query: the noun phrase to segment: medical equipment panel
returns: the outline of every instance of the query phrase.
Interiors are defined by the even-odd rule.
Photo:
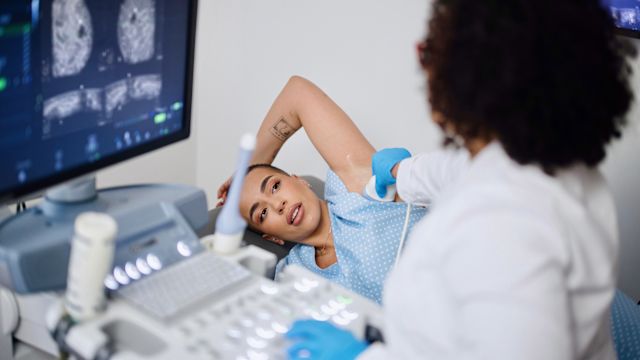
[[[1,0],[0,5],[0,147],[3,155],[0,161],[0,203],[7,202],[186,138],[190,132],[191,101],[195,39],[197,0],[27,0]]]
[[[73,222],[78,214],[89,211],[105,212],[114,217],[118,224],[113,272],[113,280],[121,285],[125,285],[148,273],[158,270],[204,249],[195,233],[205,227],[208,221],[206,197],[203,191],[193,187],[180,185],[139,185],[107,189],[99,192],[95,201],[71,205],[46,202],[0,224],[0,284],[19,293],[30,293],[40,291],[65,289],[70,249],[70,240],[73,235]],[[112,289],[118,286],[109,276],[105,284]]]
[[[165,270],[127,286],[115,292],[117,296],[138,307],[153,316],[162,320],[167,320],[187,310],[200,300],[208,298],[250,278],[250,274],[248,270],[215,256],[196,256],[188,261],[180,262]]]
[[[67,335],[67,345],[84,357],[91,358],[108,347],[112,359],[285,359],[287,342],[283,335],[295,319],[310,318],[330,322],[353,331],[355,335],[363,338],[366,324],[379,324],[380,308],[374,303],[298,266],[288,266],[277,282],[251,274],[240,265],[210,252],[202,252],[132,285],[113,291],[113,299],[102,317],[74,326]]]

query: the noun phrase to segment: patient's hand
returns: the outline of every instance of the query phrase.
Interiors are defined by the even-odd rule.
[[[233,177],[229,177],[219,188],[217,192],[217,196],[218,202],[216,206],[216,207],[220,207],[224,205],[231,184],[232,178]]]

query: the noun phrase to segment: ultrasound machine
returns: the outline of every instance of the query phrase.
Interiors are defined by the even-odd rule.
[[[18,346],[37,349],[38,353],[84,359],[283,359],[287,343],[283,335],[295,319],[308,318],[331,322],[364,338],[379,322],[379,307],[373,303],[300,267],[290,266],[276,282],[266,277],[232,247],[217,246],[238,234],[220,234],[199,238],[210,221],[204,191],[191,186],[172,184],[141,185],[96,189],[95,175],[98,170],[190,137],[191,107],[197,0],[3,0],[0,4],[0,204],[4,211],[0,214],[0,359],[16,359]],[[117,224],[113,261],[103,282],[107,303],[97,316],[85,321],[70,321],[65,318],[61,300],[67,287],[75,219],[86,211],[108,214]],[[231,192],[238,191],[251,145],[243,147]],[[218,218],[217,228],[232,228],[234,202],[231,195],[225,206],[231,215]],[[29,209],[20,205],[16,214],[6,211],[7,206],[40,196],[45,196]],[[242,236],[244,226],[232,229]]]

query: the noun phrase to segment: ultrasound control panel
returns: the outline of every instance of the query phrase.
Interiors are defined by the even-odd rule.
[[[85,347],[98,332],[107,335],[114,350],[113,359],[285,359],[289,344],[284,335],[295,320],[307,318],[330,322],[337,326],[351,330],[356,336],[363,338],[366,324],[379,325],[381,310],[378,305],[363,297],[295,265],[287,267],[278,282],[253,275],[240,265],[209,252],[203,252],[145,279],[114,292],[106,313],[95,320],[81,324],[72,329],[74,339]]]
[[[124,230],[128,233],[120,233],[118,245],[115,250],[114,263],[112,271],[104,280],[105,287],[112,291],[128,286],[149,276],[204,250],[203,246],[184,218],[172,206],[162,205],[147,206],[143,212],[138,210],[135,214],[135,223],[141,224],[140,226],[130,225]],[[126,222],[123,218],[120,223]]]

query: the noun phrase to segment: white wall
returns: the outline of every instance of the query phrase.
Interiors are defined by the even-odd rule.
[[[255,132],[274,99],[291,75],[302,75],[317,83],[350,115],[375,147],[404,146],[416,151],[434,148],[437,144],[437,132],[428,119],[424,98],[423,83],[415,56],[415,44],[422,37],[426,24],[427,3],[423,0],[405,0],[401,2],[390,0],[312,0],[201,0],[197,60],[198,68],[195,101],[195,113],[199,126],[197,149],[198,158],[197,183],[207,190],[211,205],[218,185],[232,173],[234,167],[236,145],[243,132]],[[310,174],[324,178],[326,166],[302,132],[298,132],[285,146],[275,164],[293,173]],[[399,126],[410,131],[393,130]]]
[[[621,242],[619,287],[636,299],[640,299],[640,105],[637,101],[628,118],[629,122],[621,140],[612,144],[606,160],[602,168],[613,191],[617,208]],[[633,61],[634,76],[632,81],[637,100],[640,100],[640,58]],[[640,41],[635,41],[636,47],[640,50]]]
[[[196,186],[196,157],[195,136],[192,136],[189,140],[183,141],[113,166],[101,171],[97,175],[97,183],[99,188],[121,185],[147,183],[175,183],[192,185]]]
[[[234,169],[237,142],[243,132],[255,132],[272,102],[289,77],[295,74],[305,76],[318,84],[350,115],[375,147],[404,146],[415,152],[433,149],[439,145],[439,132],[430,122],[425,104],[424,81],[418,68],[415,56],[415,44],[425,32],[428,6],[426,0],[321,0],[202,0],[200,6],[195,101],[197,172],[196,183],[207,191],[210,206],[214,205],[216,188]],[[640,194],[636,184],[640,184],[640,132],[637,119],[640,112],[637,108],[631,116],[633,122],[622,141],[614,145],[604,169],[614,191],[619,211],[622,244],[621,261],[621,288],[640,299],[640,282],[634,279],[640,274]],[[324,177],[326,166],[301,131],[287,143],[275,164],[291,172]],[[636,90],[640,95],[640,82],[638,75],[634,80]],[[640,62],[635,62],[636,72],[640,72]]]

